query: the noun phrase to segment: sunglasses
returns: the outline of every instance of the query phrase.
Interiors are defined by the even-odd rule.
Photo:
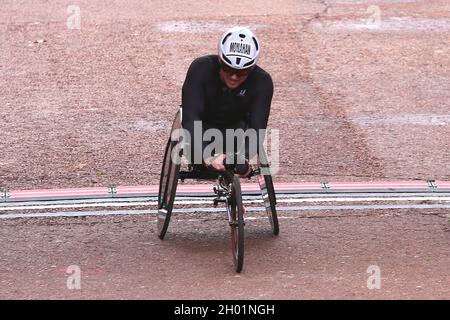
[[[238,77],[241,77],[248,76],[250,72],[253,68],[241,69],[235,69],[228,66],[224,64],[221,64],[221,69],[230,76],[235,75]]]

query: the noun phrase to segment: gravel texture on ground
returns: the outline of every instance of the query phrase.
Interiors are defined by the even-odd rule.
[[[80,12],[80,29],[74,29],[74,11],[68,11],[69,2],[57,4],[44,1],[7,1],[2,2],[0,17],[0,100],[0,189],[6,190],[119,185],[144,185],[157,183],[165,144],[173,117],[181,101],[181,87],[189,64],[195,57],[215,52],[218,38],[227,27],[237,24],[252,26],[262,43],[261,66],[272,74],[275,88],[269,127],[278,130],[280,140],[279,169],[274,181],[344,180],[450,179],[448,158],[450,118],[450,57],[448,44],[450,27],[449,3],[445,1],[262,1],[257,4],[244,0],[238,8],[229,2],[219,1],[212,4],[206,0],[186,3],[133,1],[77,1]]]
[[[353,181],[450,179],[450,3],[446,0],[332,0],[228,1],[206,1],[82,0],[74,1],[2,0],[0,14],[0,191],[9,190],[157,184],[164,150],[173,117],[181,101],[181,88],[189,63],[197,56],[215,53],[219,37],[226,28],[239,24],[251,27],[263,43],[260,65],[272,75],[275,87],[269,127],[280,132],[279,170],[274,176],[274,182],[329,181]],[[244,273],[238,275],[233,271],[228,228],[224,217],[176,214],[165,241],[157,239],[155,216],[139,216],[17,219],[0,221],[0,299],[230,299],[450,299],[449,257],[450,233],[448,210],[348,210],[280,213],[280,236],[271,236],[267,220],[261,219],[247,221]],[[82,290],[68,290],[68,266],[78,265],[82,272]],[[381,289],[370,290],[367,284],[371,265],[381,269]]]

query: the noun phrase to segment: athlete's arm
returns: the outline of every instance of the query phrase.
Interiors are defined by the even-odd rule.
[[[258,90],[256,95],[252,102],[250,115],[249,128],[256,130],[258,139],[258,146],[263,143],[264,139],[264,130],[260,135],[259,129],[266,129],[269,117],[272,98],[273,96],[273,83],[271,77],[267,73],[267,76],[263,78],[260,84],[258,84]],[[256,154],[250,154],[248,156],[250,160]],[[257,152],[260,150],[257,148]]]

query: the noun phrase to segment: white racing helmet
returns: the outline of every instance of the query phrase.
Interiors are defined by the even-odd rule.
[[[260,51],[260,47],[259,42],[256,37],[248,28],[242,27],[233,27],[224,33],[221,38],[218,47],[218,54],[221,61],[228,66],[235,69],[246,69],[255,65],[258,59]]]

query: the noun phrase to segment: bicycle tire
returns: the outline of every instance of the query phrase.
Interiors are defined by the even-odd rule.
[[[158,216],[157,220],[158,238],[163,239],[167,231],[170,222],[178,181],[180,168],[180,164],[175,164],[172,160],[171,153],[177,142],[169,140],[167,143],[161,172],[158,199]]]
[[[244,256],[244,222],[243,211],[244,213],[242,198],[241,188],[239,178],[235,175],[232,182],[231,197],[229,203],[231,215],[231,222],[232,248],[233,260],[236,272],[241,272],[243,268]]]
[[[277,213],[276,208],[276,197],[274,189],[273,182],[272,178],[270,174],[265,175],[261,174],[258,176],[258,180],[262,196],[267,215],[271,226],[272,233],[275,235],[279,235],[279,225]]]

